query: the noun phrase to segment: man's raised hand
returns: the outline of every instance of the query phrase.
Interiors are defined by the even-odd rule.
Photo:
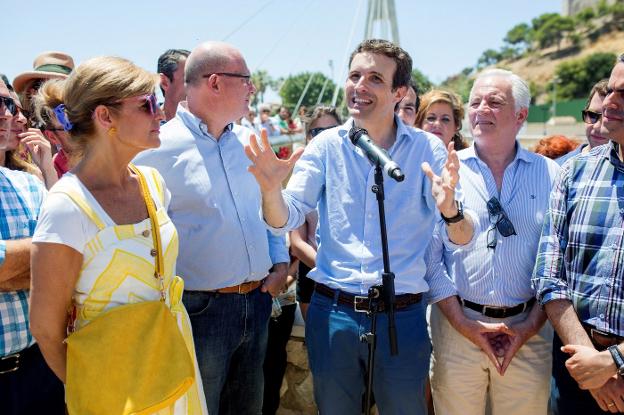
[[[266,129],[261,129],[261,143],[258,143],[257,138],[253,133],[250,137],[249,143],[244,149],[247,156],[253,164],[248,167],[248,171],[255,177],[263,193],[274,191],[280,191],[282,183],[288,176],[297,161],[303,153],[304,149],[300,148],[294,151],[292,155],[286,160],[279,159],[274,152],[271,147]]]

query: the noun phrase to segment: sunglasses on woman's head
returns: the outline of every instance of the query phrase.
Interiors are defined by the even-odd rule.
[[[582,118],[585,123],[590,124],[594,124],[600,120],[602,116],[602,113],[592,111],[588,110],[583,110],[582,113]]]

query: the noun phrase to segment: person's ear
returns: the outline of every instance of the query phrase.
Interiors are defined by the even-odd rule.
[[[400,86],[402,87],[397,87],[395,91],[394,90],[394,95],[396,99],[396,103],[397,103],[401,102],[404,97],[406,96],[407,92],[407,86]]]
[[[97,128],[98,126],[103,130],[107,131],[114,127],[115,121],[110,109],[104,105],[98,105],[95,109],[92,116],[93,120]]]
[[[167,95],[166,94],[171,84],[171,82],[168,77],[164,74],[163,73],[159,73],[160,83],[160,85],[163,91],[164,91],[163,95]]]

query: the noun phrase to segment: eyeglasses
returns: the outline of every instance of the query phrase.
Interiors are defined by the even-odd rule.
[[[321,133],[323,131],[332,128],[336,127],[338,125],[332,125],[334,126],[324,127],[319,127],[313,128],[309,130],[309,133],[311,137],[314,137]]]
[[[582,118],[585,123],[590,124],[594,124],[598,122],[601,118],[602,117],[602,113],[600,113],[588,110],[583,110],[582,113]]]
[[[252,83],[250,74],[245,75],[245,74],[234,73],[226,72],[219,72],[217,73],[210,73],[202,75],[203,78],[208,78],[213,75],[215,75],[231,77],[243,79],[246,84],[250,84]]]
[[[104,105],[116,105],[121,103],[126,100],[130,99],[134,99],[138,101],[143,101],[141,108],[147,113],[153,116],[158,112],[159,108],[156,96],[153,94],[147,94],[138,96],[126,98],[109,104]]]
[[[492,197],[487,203],[487,207],[490,218],[491,226],[487,233],[487,247],[491,249],[495,249],[497,244],[496,229],[500,232],[503,237],[508,237],[512,235],[517,235],[514,226],[503,209],[500,203],[496,197]]]
[[[141,96],[140,95],[139,100],[144,100],[144,104],[140,107],[153,116],[158,112],[159,108],[156,96],[153,94],[146,94],[148,95]]]
[[[3,113],[6,108],[10,112],[13,117],[17,114],[18,108],[15,102],[12,98],[8,97],[0,96],[0,109]]]

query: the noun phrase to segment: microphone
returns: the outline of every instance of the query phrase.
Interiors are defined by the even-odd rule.
[[[360,128],[353,126],[349,132],[349,138],[353,144],[361,149],[365,154],[371,163],[375,165],[379,165],[388,175],[390,177],[398,182],[402,182],[405,177],[397,163],[393,161],[387,152],[375,144],[369,136],[367,129]]]

